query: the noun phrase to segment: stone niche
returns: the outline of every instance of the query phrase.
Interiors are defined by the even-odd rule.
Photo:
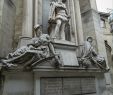
[[[50,23],[48,23],[50,8],[50,3],[55,0],[46,0],[42,0],[42,4],[43,4],[42,7],[41,4],[41,3],[37,6],[40,6],[43,8],[42,9],[42,13],[41,14],[37,14],[39,15],[38,19],[39,23],[42,23],[43,27],[42,26],[43,33],[47,33],[50,34],[50,31],[53,32],[54,32],[55,27],[56,23],[52,23],[54,24],[52,26],[48,24]],[[73,22],[72,18],[71,18],[68,24],[67,22],[66,24],[65,27],[66,25],[64,32],[65,30],[65,37],[67,41],[77,42],[74,40],[78,38],[74,38],[76,37],[73,35],[77,35],[75,32],[75,34],[73,33],[77,30],[74,30],[74,26],[75,27],[73,24],[72,26]],[[72,12],[70,6],[71,5],[70,1],[67,0],[66,2],[66,6],[68,10],[68,14],[72,16],[71,17],[73,16],[74,12],[73,14],[73,10]],[[52,27],[51,29],[52,30],[48,31],[50,26],[51,28]],[[38,13],[41,11],[39,10],[38,9],[39,12]],[[39,16],[42,15],[42,17]],[[57,1],[59,0],[56,0]]]
[[[42,10],[42,18],[43,30],[44,33],[47,33],[48,23],[49,12],[50,6],[50,2],[53,0],[42,0],[43,5]]]

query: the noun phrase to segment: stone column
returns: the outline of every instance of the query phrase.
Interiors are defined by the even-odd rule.
[[[35,0],[35,6],[34,4],[35,8],[34,10],[35,14],[34,12],[35,15],[34,18],[35,16],[34,21],[34,25],[38,24],[42,24],[42,0]]]
[[[100,17],[97,10],[96,4],[96,0],[80,0],[80,3],[82,18],[84,33],[84,35],[85,41],[89,35],[90,36],[93,37],[94,41],[93,40],[94,44],[93,42],[95,48],[98,52],[99,54],[105,57],[106,57],[106,62],[107,60],[107,56],[105,47],[104,38],[102,30],[100,26]]]
[[[15,26],[14,28],[15,24],[15,20],[16,10],[14,3],[13,4],[12,0],[0,0],[0,56],[1,58],[6,56],[8,53],[12,52],[13,44],[14,34]]]
[[[71,29],[72,27],[71,32],[71,41],[76,43],[77,46],[78,44],[77,32],[76,25],[76,20],[74,6],[75,8],[74,4],[74,0],[70,0],[69,4],[70,2],[70,9],[71,21],[70,19],[71,23]]]
[[[24,0],[23,3],[23,16],[22,29],[22,37],[21,37],[17,48],[22,47],[20,46],[24,46],[28,43],[29,39],[31,39],[33,36],[33,0]]]
[[[83,32],[82,22],[80,9],[79,0],[73,0],[74,6],[75,6],[75,10],[76,22],[77,33],[78,35],[77,34],[78,38],[78,43],[79,45],[83,45],[84,41]]]
[[[42,0],[34,0],[33,5],[34,3],[33,11],[34,9],[34,13],[32,14],[34,14],[33,19],[33,27],[38,24],[42,25]],[[35,35],[33,31],[33,33],[33,38]]]
[[[32,24],[33,20],[33,0],[24,0],[24,5],[23,18],[23,23],[22,36],[28,37],[32,37],[33,23]]]
[[[38,22],[38,0],[35,0],[35,4],[34,7],[35,5],[34,9],[35,7],[34,12],[35,12],[34,15],[35,13],[34,20],[34,24],[35,26]]]

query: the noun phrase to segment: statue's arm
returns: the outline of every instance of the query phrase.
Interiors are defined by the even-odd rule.
[[[94,48],[92,48],[92,53],[95,57],[96,56],[98,55]]]
[[[69,20],[70,18],[70,14],[68,12],[66,5],[65,6],[65,10],[66,14],[68,17]]]
[[[55,54],[55,50],[52,43],[50,41],[48,45],[50,51],[54,56]]]
[[[66,14],[69,15],[67,8],[65,8]]]

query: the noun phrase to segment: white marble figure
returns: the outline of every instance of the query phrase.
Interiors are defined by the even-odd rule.
[[[9,53],[7,57],[6,58],[8,59],[20,56],[25,53],[31,50],[35,50],[37,45],[38,47],[39,45],[38,44],[40,33],[41,35],[40,25],[37,25],[33,28],[37,31],[35,31],[35,36],[37,36],[33,38],[29,41],[31,42],[26,45],[28,46],[23,46],[18,49],[14,52],[13,53]]]
[[[93,38],[92,37],[88,37],[86,42],[85,42],[82,50],[82,54],[81,58],[83,65],[86,65],[86,67],[90,64],[88,63],[93,63],[102,69],[106,69],[106,63],[105,58],[96,53],[96,52],[93,46],[92,47]]]
[[[41,29],[42,25],[36,24],[34,27],[34,31],[35,37],[39,37],[42,33],[42,27]]]
[[[60,62],[58,58],[55,54],[55,51],[50,38],[48,34],[42,34],[41,27],[41,25],[36,25],[34,28],[36,37],[33,38],[29,41],[31,42],[26,45],[28,46],[24,46],[18,49],[14,52],[13,53],[9,53],[7,57],[5,58],[7,59],[3,59],[2,62],[3,63],[8,65],[9,66],[13,64],[8,64],[15,60],[17,60],[21,57],[27,53],[28,54],[33,54],[38,55],[35,57],[37,57],[36,59],[38,60],[50,57],[51,55],[55,57],[55,62],[56,60],[59,65],[59,61]],[[27,59],[27,54],[26,57]]]
[[[70,16],[69,18],[68,13],[65,3],[67,1],[65,0],[60,1],[62,0],[58,0],[58,2],[53,1],[52,3],[51,1],[50,8],[51,6],[50,10],[49,19],[49,23],[55,22],[56,24],[55,30],[52,36],[52,38],[53,38],[56,39],[54,38],[58,39],[65,40],[65,35],[64,28],[65,30],[65,25],[69,20]]]

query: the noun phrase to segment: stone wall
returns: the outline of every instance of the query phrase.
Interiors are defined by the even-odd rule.
[[[8,73],[9,72],[5,73],[5,77],[6,75],[5,79],[4,83],[5,81],[3,93],[2,95],[33,95],[33,74],[29,72],[30,73],[26,72],[16,72]]]
[[[0,23],[1,21],[0,36],[0,57],[4,57],[5,56],[10,52],[12,51],[12,46],[14,34],[14,30],[15,20],[15,10],[16,12],[15,7],[12,1],[10,0],[1,0],[1,2],[0,0],[1,4],[0,2],[1,6],[0,10],[1,8],[0,14],[1,12],[1,18]]]
[[[13,45],[14,49],[17,48],[18,43],[19,39],[19,38],[22,34],[22,28],[23,14],[23,0],[13,0],[14,3],[16,7],[16,14],[15,27],[14,40]]]
[[[83,29],[84,37],[85,41],[89,35],[90,36],[93,37],[93,44],[95,48],[98,53],[106,58],[106,62],[108,63],[107,57],[104,40],[104,36],[100,26],[100,17],[97,10],[96,5],[96,1],[94,0],[80,0],[80,6],[82,18]]]
[[[1,30],[2,25],[1,27],[2,23],[2,14],[3,4],[3,0],[0,0],[0,34],[2,29]],[[2,43],[1,33],[0,36],[0,47]]]

